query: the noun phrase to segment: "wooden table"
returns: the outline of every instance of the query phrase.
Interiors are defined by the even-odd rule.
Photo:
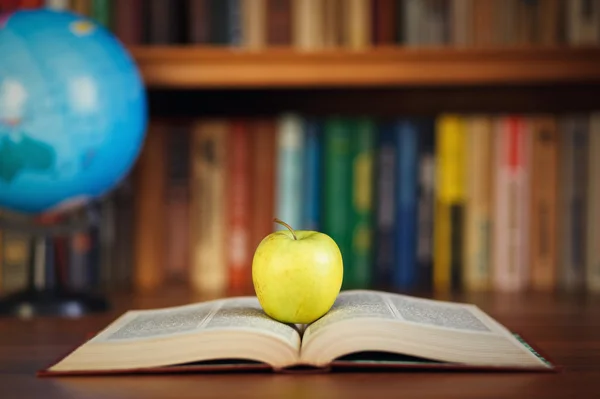
[[[465,398],[499,397],[547,398],[562,397],[600,398],[600,296],[580,296],[529,294],[524,295],[476,294],[459,296],[454,299],[475,303],[510,329],[520,332],[565,369],[558,374],[532,373],[444,373],[422,372],[370,373],[352,373],[317,375],[290,375],[254,374],[88,377],[36,378],[35,372],[53,361],[60,355],[81,342],[85,335],[103,327],[128,308],[147,308],[182,304],[201,299],[185,292],[176,291],[140,295],[118,296],[113,299],[114,309],[108,313],[70,320],[49,318],[25,321],[10,319],[0,319],[0,399],[21,398],[149,398],[280,397],[290,398],[311,397],[337,398],[368,397],[377,398],[418,396],[422,397]]]

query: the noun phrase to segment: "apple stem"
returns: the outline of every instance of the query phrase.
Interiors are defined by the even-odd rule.
[[[275,217],[274,222],[282,225],[289,229],[295,241],[297,238],[293,229],[290,225],[284,222],[277,218],[276,219]]]

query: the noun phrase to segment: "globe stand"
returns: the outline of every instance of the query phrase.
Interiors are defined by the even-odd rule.
[[[91,293],[74,291],[65,286],[60,279],[55,279],[57,284],[51,287],[47,287],[46,264],[46,241],[51,238],[70,235],[86,229],[92,224],[93,216],[88,213],[84,218],[63,223],[51,222],[36,222],[20,220],[16,218],[8,218],[0,217],[0,229],[6,231],[16,231],[23,232],[33,237],[30,244],[30,259],[28,272],[28,285],[24,290],[0,298],[0,317],[12,316],[24,319],[41,316],[78,317],[92,313],[107,311],[110,307],[108,302],[104,297]],[[56,275],[57,271],[55,266],[51,271]]]

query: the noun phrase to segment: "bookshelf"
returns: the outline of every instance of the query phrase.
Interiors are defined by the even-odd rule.
[[[480,49],[379,47],[364,51],[342,50],[316,51],[301,51],[286,48],[255,51],[226,48],[213,48],[197,46],[132,46],[130,50],[149,88],[200,89],[225,88],[243,89],[262,88],[366,88],[400,86],[475,86],[504,84],[523,85],[600,82],[600,47],[563,48],[546,48],[528,47],[500,49],[496,48]]]
[[[290,0],[227,1],[189,0],[172,7],[169,1],[98,1],[93,4],[111,5],[112,15],[84,7],[90,1],[59,2],[106,25],[126,44],[148,88],[149,110],[147,149],[132,172],[122,193],[115,194],[115,202],[106,201],[107,212],[113,220],[123,222],[116,230],[126,238],[113,239],[120,248],[107,251],[116,261],[111,278],[120,289],[143,289],[193,281],[201,262],[191,256],[197,243],[185,236],[191,229],[179,227],[197,219],[193,205],[209,201],[201,195],[217,189],[194,189],[196,177],[186,158],[201,154],[203,150],[191,151],[199,123],[218,117],[222,121],[277,122],[284,113],[293,112],[302,118],[365,117],[377,122],[422,116],[431,122],[443,114],[460,114],[468,119],[477,114],[498,120],[512,115],[525,121],[531,113],[560,118],[569,113],[587,116],[600,110],[600,29],[582,0],[531,2],[516,0],[463,1],[429,0],[324,0],[320,1]],[[236,162],[223,163],[214,173],[216,182],[235,177],[250,168],[245,157],[238,157]],[[274,174],[267,185],[257,187],[258,177],[235,188],[242,198],[262,189],[271,202],[276,181]],[[349,6],[345,13],[329,13],[327,19],[312,18],[333,4]],[[223,124],[211,145],[223,146],[232,129]],[[220,190],[214,201],[232,209],[231,197]],[[302,167],[270,165],[270,173],[280,169],[297,171]],[[555,254],[552,267],[559,271],[564,259]],[[409,17],[409,9],[424,7],[419,17]],[[272,142],[266,143],[269,162],[274,163]],[[379,174],[371,173],[366,184],[378,184]],[[256,9],[245,7],[252,3],[259,6],[263,15],[256,18]],[[270,131],[269,137],[281,134],[281,126]],[[551,169],[555,175],[559,172],[555,157]],[[387,11],[408,8],[400,15]],[[369,211],[377,213],[377,203]],[[596,218],[600,212],[591,207]],[[379,146],[373,152],[377,158]]]

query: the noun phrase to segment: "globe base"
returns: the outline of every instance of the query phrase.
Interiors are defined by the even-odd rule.
[[[4,298],[0,298],[0,317],[16,317],[25,319],[42,316],[66,317],[68,318],[79,317],[87,314],[101,312],[108,310],[110,306],[107,300],[99,296],[87,293],[79,292],[72,292],[56,290],[39,290],[32,289],[8,295]]]

